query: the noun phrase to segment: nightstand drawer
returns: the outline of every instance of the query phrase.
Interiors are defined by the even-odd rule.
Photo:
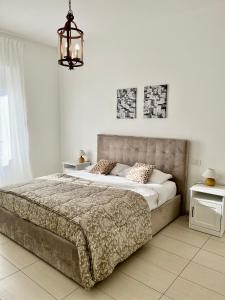
[[[222,207],[220,203],[214,203],[210,201],[192,197],[191,210],[191,220],[190,220],[192,225],[198,226],[204,228],[220,232],[221,228]]]

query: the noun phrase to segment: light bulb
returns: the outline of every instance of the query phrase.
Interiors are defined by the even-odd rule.
[[[79,52],[80,48],[79,44],[76,44],[75,46],[75,50],[78,50]]]

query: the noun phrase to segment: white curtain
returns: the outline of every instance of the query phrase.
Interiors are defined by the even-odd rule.
[[[0,36],[0,186],[4,186],[17,183],[23,182],[31,179],[32,177],[29,156],[29,144],[27,124],[26,109],[24,86],[23,61],[23,42],[4,36]]]

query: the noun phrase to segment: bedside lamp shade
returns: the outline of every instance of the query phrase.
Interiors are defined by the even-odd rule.
[[[211,168],[208,168],[202,175],[205,179],[205,184],[209,186],[215,186],[216,182],[215,180],[216,174],[215,170]]]
[[[85,155],[85,151],[84,150],[80,150],[80,156],[81,156]]]
[[[211,178],[215,179],[216,175],[216,173],[214,169],[209,168],[201,175],[205,178]]]

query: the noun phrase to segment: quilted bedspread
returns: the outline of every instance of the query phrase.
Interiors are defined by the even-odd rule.
[[[124,260],[149,240],[151,239],[151,215],[150,210],[146,201],[142,196],[132,191],[116,189],[109,186],[102,186],[92,182],[62,174],[56,174],[50,176],[42,177],[25,184],[11,186],[0,190],[0,206],[37,225],[46,229],[75,244],[78,250],[80,271],[82,284],[85,288],[92,287],[95,283],[104,279],[112,273],[116,265]]]

